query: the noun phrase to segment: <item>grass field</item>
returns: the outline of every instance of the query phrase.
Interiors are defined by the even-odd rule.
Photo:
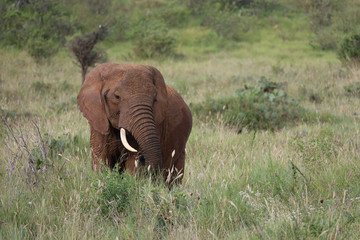
[[[287,93],[297,99],[300,105],[315,114],[312,122],[299,121],[295,125],[272,131],[244,131],[240,134],[221,120],[221,113],[217,119],[205,119],[194,114],[194,126],[187,145],[187,157],[183,184],[169,191],[161,184],[151,184],[149,180],[104,171],[102,174],[93,174],[91,167],[88,124],[77,107],[76,97],[81,85],[80,71],[68,53],[61,52],[47,62],[37,63],[22,50],[0,49],[0,101],[2,121],[0,128],[0,239],[152,239],[156,238],[173,239],[360,239],[360,107],[360,96],[354,84],[360,81],[359,67],[344,67],[334,53],[312,49],[301,33],[289,40],[280,26],[273,31],[265,27],[262,39],[252,44],[244,42],[221,48],[203,45],[196,49],[186,42],[186,35],[206,34],[205,30],[189,28],[184,34],[183,44],[179,44],[178,51],[186,57],[180,59],[172,58],[161,60],[141,60],[128,55],[127,45],[112,46],[107,49],[110,61],[121,63],[135,62],[156,66],[163,74],[166,82],[180,92],[189,105],[231,94],[245,85],[254,85],[262,75],[276,82],[285,82]]]

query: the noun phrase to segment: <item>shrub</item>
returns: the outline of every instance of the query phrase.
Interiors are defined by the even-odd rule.
[[[278,0],[253,0],[253,1],[251,4],[251,5],[254,9],[255,14],[259,16],[266,16],[273,12],[273,11],[281,9],[282,5],[280,4]]]
[[[114,170],[104,169],[104,172],[102,173],[101,180],[102,184],[98,186],[98,191],[100,194],[98,198],[98,202],[100,209],[103,214],[107,214],[112,211],[121,212],[125,212],[130,206],[131,208],[132,199],[137,196],[136,192],[137,190],[135,184],[135,177],[131,176],[127,173],[120,174]]]
[[[94,14],[104,15],[109,13],[109,9],[112,3],[112,0],[88,0],[88,5],[87,5],[93,15]]]
[[[204,6],[199,7],[198,13],[201,17],[202,25],[209,27],[215,31],[217,35],[224,38],[228,40],[240,41],[244,33],[248,32],[253,25],[251,22],[253,20],[251,11],[247,9],[243,9],[235,10],[233,8],[227,7],[220,5],[209,4],[205,4]]]
[[[134,49],[134,53],[139,57],[144,58],[153,58],[166,57],[171,56],[175,54],[175,50],[176,44],[175,38],[170,35],[167,28],[163,22],[149,19],[151,20],[144,18],[139,20],[136,25],[133,35],[135,39]]]
[[[211,13],[204,19],[203,24],[206,26],[212,27],[215,32],[216,32],[218,36],[224,37],[225,39],[239,41],[241,38],[242,34],[248,30],[249,29],[246,29],[242,28],[242,20],[240,16],[229,12],[217,12],[215,13]]]
[[[314,35],[310,41],[310,45],[314,48],[318,48],[322,50],[330,50],[336,49],[338,39],[338,35],[333,25],[334,14],[334,10],[331,5],[324,3],[315,6],[311,8],[309,12],[311,27],[312,32],[313,31]]]
[[[338,51],[338,55],[341,60],[346,62],[359,63],[360,61],[360,34],[354,34],[349,37],[344,38],[339,47]]]
[[[234,8],[234,7],[238,8],[247,7],[251,5],[254,1],[255,0],[216,0],[216,2],[220,3],[220,4],[223,8],[227,8],[231,7]]]
[[[235,10],[241,8],[248,7],[255,1],[253,0],[211,0],[206,3],[202,0],[191,0],[187,2],[190,9],[191,8],[196,13],[200,13],[199,11],[203,12],[202,8],[203,9],[210,7],[214,8],[215,7],[219,8],[220,10],[229,9]]]
[[[20,4],[14,4],[13,1],[6,1],[1,4],[0,25],[0,41],[5,45],[12,45],[19,48],[25,48],[31,56],[38,60],[48,57],[57,52],[59,47],[65,44],[65,37],[73,32],[73,28],[67,11],[59,4],[56,1],[48,0],[42,1],[19,1]]]
[[[190,11],[186,8],[186,4],[185,3],[181,1],[174,0],[172,1],[166,1],[159,7],[154,9],[150,14],[151,16],[152,14],[154,18],[162,19],[160,20],[168,27],[181,27],[185,25],[188,21],[189,19]]]
[[[279,129],[289,124],[292,124],[302,119],[305,115],[305,109],[299,105],[295,99],[289,96],[284,89],[284,84],[268,81],[265,77],[261,77],[256,87],[247,87],[237,90],[234,95],[226,97],[216,100],[210,99],[203,103],[191,105],[192,109],[196,114],[206,115],[210,112],[210,116],[220,116],[226,124],[237,127],[238,131],[241,132],[243,128],[246,128],[254,130],[268,129],[273,130]]]
[[[341,36],[351,33],[359,31],[358,27],[360,22],[359,13],[358,8],[349,1],[333,0],[335,1],[310,1],[307,6],[311,25],[311,29],[314,34],[310,41],[310,45],[315,48],[318,48],[322,50],[336,50],[338,47],[340,41],[341,43]]]

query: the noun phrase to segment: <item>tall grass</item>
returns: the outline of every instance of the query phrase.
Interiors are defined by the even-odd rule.
[[[62,52],[44,64],[35,63],[25,52],[12,50],[0,50],[0,70],[1,74],[0,103],[2,120],[0,146],[0,239],[144,239],[155,238],[176,239],[310,239],[359,239],[360,187],[359,183],[360,165],[359,97],[355,94],[349,94],[346,88],[359,81],[360,73],[358,69],[344,68],[333,54],[325,53],[317,55],[310,51],[303,53],[287,51],[260,41],[257,46],[270,55],[254,54],[256,46],[206,53],[201,57],[191,56],[186,59],[170,59],[166,61],[142,60],[126,56],[115,47],[108,50],[110,62],[138,62],[156,66],[163,74],[167,83],[177,89],[188,104],[202,102],[210,96],[217,98],[233,92],[245,85],[254,85],[261,76],[287,84],[287,92],[307,109],[313,111],[317,120],[310,123],[303,122],[274,131],[244,131],[240,134],[223,122],[194,118],[194,125],[187,147],[187,157],[183,184],[169,190],[161,184],[152,184],[148,178],[138,178],[107,171],[97,174],[92,173],[88,123],[77,108],[76,96],[81,84],[81,74],[68,55]],[[322,121],[321,117],[328,114],[337,117],[335,121]],[[281,54],[287,57],[280,61],[276,56]],[[44,161],[43,151],[47,153],[47,162]],[[284,49],[290,49],[290,44],[285,44]]]

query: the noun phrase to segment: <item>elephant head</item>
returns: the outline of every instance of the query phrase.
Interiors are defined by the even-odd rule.
[[[78,96],[78,103],[81,111],[86,118],[93,129],[105,136],[109,134],[114,128],[120,131],[122,146],[131,152],[140,151],[142,156],[145,158],[145,163],[156,170],[162,168],[162,155],[160,145],[161,124],[164,121],[167,107],[167,92],[165,83],[161,74],[156,68],[148,66],[133,64],[120,65],[112,63],[107,63],[98,66],[89,73],[82,86]],[[126,139],[131,137],[133,146],[131,146]]]

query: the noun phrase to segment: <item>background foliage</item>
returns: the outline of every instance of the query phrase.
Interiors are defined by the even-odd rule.
[[[80,34],[86,34],[96,31],[99,25],[105,26],[108,30],[107,40],[110,44],[129,42],[133,45],[133,54],[141,58],[177,56],[176,51],[184,42],[177,40],[180,38],[177,33],[190,28],[202,26],[215,34],[217,38],[222,38],[234,43],[242,41],[254,42],[260,40],[260,36],[255,37],[254,33],[264,28],[277,28],[278,24],[286,19],[293,20],[304,18],[304,23],[301,27],[303,31],[308,29],[312,32],[308,39],[309,43],[312,47],[324,50],[337,50],[344,36],[360,32],[360,11],[357,3],[353,1],[322,1],[318,0],[304,1],[259,0],[239,1],[215,0],[208,1],[194,0],[185,2],[177,0],[165,1],[161,0],[121,1],[105,0],[80,1],[68,0],[23,1],[5,0],[0,5],[1,17],[0,32],[0,42],[2,46],[7,47],[11,46],[27,49],[30,55],[38,59],[48,58],[64,46],[66,40]],[[205,36],[201,41],[214,44],[219,48],[230,43],[215,44],[219,41]],[[281,36],[285,38],[289,36]]]
[[[0,28],[1,32],[0,37],[2,45],[12,45],[19,48],[26,48],[30,55],[37,59],[48,57],[57,52],[58,48],[64,46],[65,42],[65,37],[73,33],[76,29],[70,16],[69,10],[59,2],[50,0],[40,1],[13,1],[7,0],[1,2],[1,23]]]

